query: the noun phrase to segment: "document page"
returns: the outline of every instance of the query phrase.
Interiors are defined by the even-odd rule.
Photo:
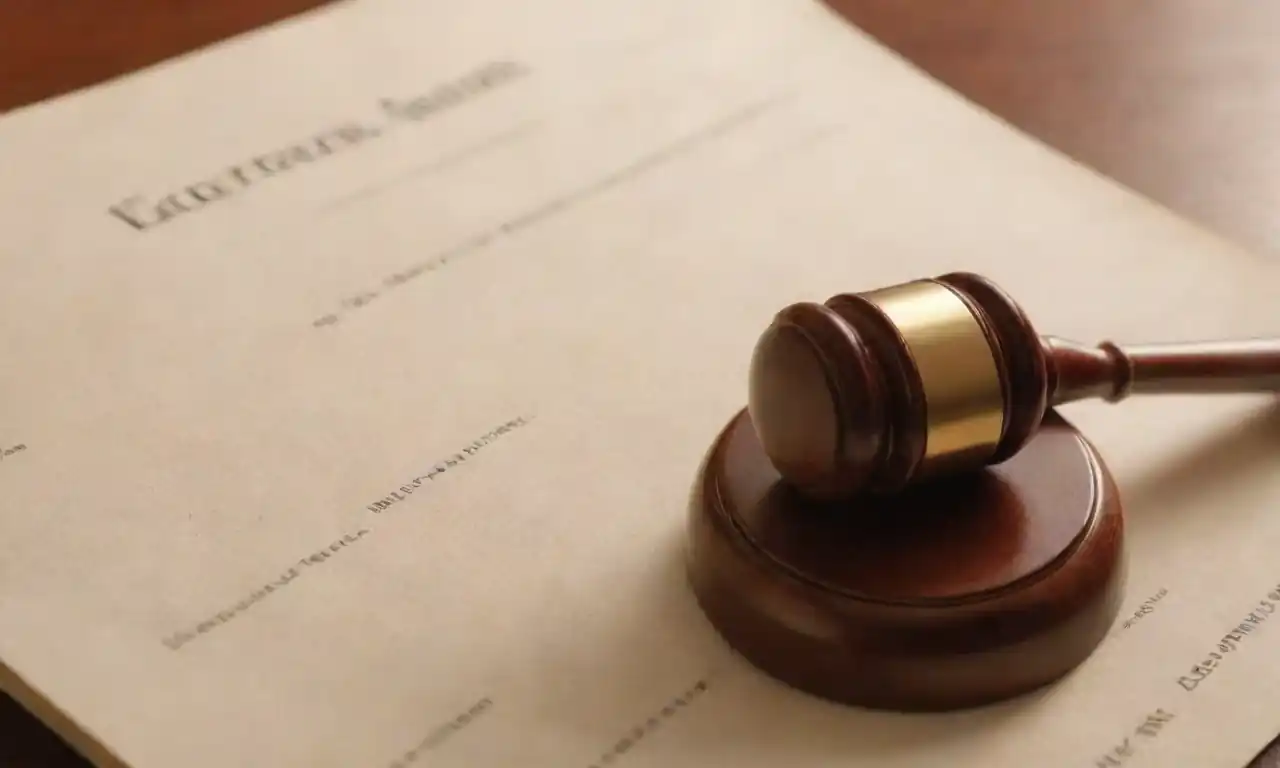
[[[705,620],[685,582],[684,533],[693,474],[718,431],[744,406],[750,349],[780,307],[962,269],[988,275],[1019,300],[1043,333],[1124,344],[1280,334],[1276,269],[1077,166],[953,95],[810,0],[467,0],[365,0],[336,5],[92,90],[15,112],[0,121],[0,542],[0,682],[98,765],[136,768],[497,766],[546,767],[1097,766],[1239,768],[1280,730],[1280,563],[1280,422],[1270,396],[1157,397],[1063,409],[1098,446],[1122,488],[1130,553],[1125,605],[1112,633],[1073,675],[1029,697],[975,710],[926,716],[876,712],[826,702],[781,685],[742,661]]]

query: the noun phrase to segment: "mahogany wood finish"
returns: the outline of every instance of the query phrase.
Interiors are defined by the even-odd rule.
[[[0,4],[0,112],[96,84],[326,4],[325,0],[113,0],[3,0]]]
[[[752,360],[749,409],[768,455],[789,482],[815,499],[846,498],[865,492],[894,493],[914,482],[925,451],[927,399],[903,334],[875,304],[858,294],[840,294],[821,304],[802,302],[783,308],[759,339]],[[989,280],[971,273],[953,273],[932,278],[964,299],[982,327],[996,364],[1003,403],[1003,432],[992,452],[966,455],[948,470],[954,472],[1003,462],[1024,448],[1035,434],[1048,408],[1086,398],[1102,398],[1114,403],[1134,394],[1280,392],[1280,339],[1267,339],[1121,347],[1107,341],[1093,348],[1051,336],[1040,336],[1017,303]]]
[[[1001,466],[914,487],[890,497],[862,496],[852,502],[815,502],[797,493],[774,469],[745,410],[733,418],[711,447],[697,478],[689,512],[690,582],[707,616],[727,642],[763,671],[806,692],[853,705],[911,711],[933,711],[981,705],[1025,693],[1057,680],[1085,661],[1107,634],[1121,603],[1124,579],[1124,528],[1120,499],[1113,479],[1092,446],[1054,410],[1019,454]]]
[[[1280,4],[1269,2],[1220,2],[1197,0],[818,0],[902,55],[924,71],[1025,132],[1183,215],[1251,248],[1265,258],[1280,257],[1280,224],[1274,212],[1280,197],[1280,50]]]

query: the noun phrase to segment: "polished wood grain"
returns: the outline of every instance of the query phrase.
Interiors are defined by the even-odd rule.
[[[831,7],[930,74],[1017,127],[1162,204],[1269,257],[1280,257],[1280,141],[1280,45],[1280,3],[1223,3],[1210,0],[1006,0],[825,0]]]
[[[1272,3],[1221,3],[1204,0],[941,0],[907,3],[896,0],[828,0],[832,7],[948,85],[1022,129],[1175,210],[1269,256],[1280,255],[1280,220],[1273,214],[1280,197],[1280,90],[1280,6]],[[322,4],[322,0],[7,0],[0,2],[0,112],[108,79]],[[14,703],[0,696],[0,764],[8,768],[82,768],[86,765]],[[1280,768],[1279,746],[1258,758],[1254,768]]]
[[[326,0],[74,0],[3,0],[0,4],[0,112],[102,82],[225,39],[249,29],[279,21],[325,4]]]
[[[1280,392],[1280,338],[1267,338],[1126,345],[1104,342],[1094,348],[1056,337],[1044,337],[1044,350],[1056,377],[1052,401],[1055,405],[1088,398],[1100,398],[1115,402],[1137,395],[1162,394],[1227,394]]]
[[[1039,333],[1016,300],[984,276],[961,272],[835,295],[820,304],[806,300],[781,308],[756,342],[749,370],[749,408],[763,448],[782,477],[815,500],[846,498],[867,492],[894,493],[925,478],[968,471],[1007,460],[1031,442],[1049,408],[1087,398],[1118,402],[1134,395],[1280,392],[1280,338],[1169,343],[1122,347],[1106,340],[1095,347]],[[947,338],[948,352],[931,362],[921,355],[938,338]],[[907,327],[898,322],[893,307],[904,295],[911,308]],[[932,448],[945,428],[952,435],[945,451]],[[951,419],[937,420],[933,414],[951,403]],[[996,429],[974,428],[975,421],[989,416]],[[991,376],[974,377],[979,363],[991,368]],[[942,294],[947,300],[941,304],[927,297]]]
[[[814,501],[783,480],[764,451],[748,412],[742,411],[712,443],[690,496],[688,557],[690,582],[707,618],[729,644],[765,672],[810,694],[859,706],[911,711],[939,711],[997,702],[1052,683],[1086,660],[1109,632],[1123,598],[1125,545],[1122,507],[1113,478],[1092,446],[1054,411],[1020,453],[998,467],[912,487],[891,496],[864,495],[849,501]]]

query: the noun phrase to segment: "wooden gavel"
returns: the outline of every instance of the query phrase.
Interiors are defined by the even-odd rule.
[[[1003,463],[1019,451],[1037,430],[1047,408],[1090,397],[1116,402],[1134,393],[1242,393],[1280,390],[1280,339],[1149,345],[1123,348],[1106,341],[1093,348],[1036,332],[1023,310],[994,283],[971,273],[952,273],[866,292],[836,295],[823,303],[798,302],[780,311],[757,343],[751,360],[748,410],[765,453],[784,479],[809,497],[832,500],[864,493],[891,493],[922,479]]]

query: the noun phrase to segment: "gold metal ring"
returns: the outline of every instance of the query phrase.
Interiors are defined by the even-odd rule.
[[[934,474],[958,463],[967,465],[990,458],[999,442],[1004,424],[1004,400],[994,352],[981,324],[964,301],[946,286],[931,280],[920,280],[863,293],[863,297],[877,305],[898,329],[918,370],[925,398],[927,434],[924,456],[916,474],[923,476]]]

